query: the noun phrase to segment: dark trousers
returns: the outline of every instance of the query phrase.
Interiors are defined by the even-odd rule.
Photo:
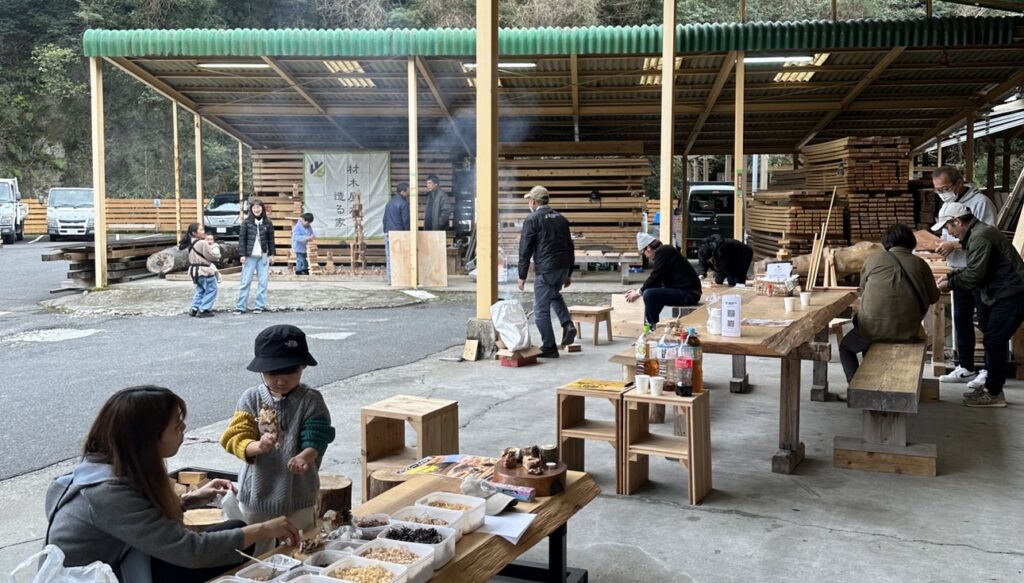
[[[231,563],[216,567],[196,568],[190,568],[171,564],[151,556],[152,583],[203,583],[221,575],[234,566],[241,564],[246,560],[240,556],[236,563]],[[245,527],[246,523],[242,521],[228,521],[210,527],[204,532],[213,532],[230,530]],[[255,549],[251,547],[243,551],[251,555]],[[187,561],[187,557],[182,558]]]
[[[653,329],[659,321],[661,311],[667,306],[690,306],[695,305],[699,302],[700,296],[686,290],[674,288],[649,288],[642,293],[645,306],[645,321],[650,324]]]
[[[980,298],[980,291],[976,290],[967,291],[953,290],[951,294],[951,301],[953,308],[953,321],[955,334],[956,364],[970,371],[975,370],[975,350],[976,340],[974,326],[974,315],[977,308],[982,305]]]
[[[845,335],[839,346],[839,353],[840,359],[847,382],[851,381],[858,369],[860,363],[858,358],[858,354],[866,353],[871,344],[860,332],[858,328],[854,327],[852,331]]]
[[[566,304],[560,292],[565,281],[569,276],[571,268],[542,273],[537,273],[534,285],[535,294],[534,305],[534,318],[542,339],[541,350],[546,352],[557,351],[557,346],[551,322],[551,309],[553,308],[558,319],[563,329],[573,324]]]
[[[1017,297],[998,300],[990,306],[978,301],[977,306],[980,327],[984,335],[983,344],[985,352],[985,365],[987,372],[986,388],[991,395],[995,396],[1002,393],[1006,378],[1007,361],[1009,356],[1008,343],[1024,321],[1024,297]]]

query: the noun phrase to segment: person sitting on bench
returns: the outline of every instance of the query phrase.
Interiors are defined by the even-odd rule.
[[[708,237],[700,246],[698,250],[698,263],[695,271],[703,280],[709,270],[715,271],[715,284],[720,285],[727,281],[730,287],[740,284],[745,284],[753,257],[753,252],[752,248],[737,240],[730,238],[724,238],[720,235],[715,234]]]
[[[653,329],[659,321],[661,312],[665,306],[692,306],[698,304],[702,291],[701,283],[694,269],[678,248],[664,244],[652,235],[641,232],[636,235],[638,249],[644,257],[653,262],[652,272],[639,290],[631,289],[625,293],[626,302],[633,302],[642,297],[645,305],[645,322],[650,324]]]
[[[854,329],[845,335],[839,347],[840,358],[847,381],[851,381],[859,366],[857,354],[867,352],[873,342],[924,342],[925,334],[921,323],[928,306],[939,300],[939,292],[931,270],[925,261],[913,255],[916,239],[911,229],[902,223],[888,227],[881,239],[885,252],[870,256],[866,261],[860,276],[860,306],[854,318]]]

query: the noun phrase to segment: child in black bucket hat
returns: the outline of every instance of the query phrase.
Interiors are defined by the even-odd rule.
[[[246,369],[261,374],[262,382],[243,393],[231,422],[219,440],[224,449],[245,462],[239,480],[238,499],[240,516],[230,516],[251,524],[284,515],[299,529],[311,529],[315,523],[314,507],[319,487],[318,471],[326,448],[335,438],[329,412],[321,393],[301,383],[302,371],[308,366],[316,366],[317,362],[309,352],[305,333],[296,326],[276,325],[265,329],[256,337],[254,357]]]

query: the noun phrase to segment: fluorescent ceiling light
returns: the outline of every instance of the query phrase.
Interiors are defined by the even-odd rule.
[[[206,69],[225,70],[250,69],[269,69],[271,65],[264,63],[197,63],[197,67]]]
[[[783,63],[787,64],[792,63],[809,63],[814,60],[814,56],[775,56],[771,57],[744,57],[744,63],[751,64],[760,64]]]
[[[322,61],[326,68],[333,74],[347,74],[356,75],[365,74],[365,71],[358,61]],[[342,86],[350,88],[371,88],[375,87],[374,81],[370,78],[366,78],[354,76],[352,77],[338,77],[337,79]]]
[[[649,86],[660,85],[662,82],[662,75],[659,73],[645,73],[651,71],[662,71],[662,61],[661,57],[645,57],[643,64],[643,73],[638,84],[642,86]],[[675,57],[674,69],[678,71],[681,67],[682,57]]]
[[[499,62],[496,68],[503,69],[532,69],[537,67],[537,63],[523,62]],[[477,65],[474,63],[463,63],[463,67],[466,69],[476,69]]]
[[[809,82],[815,73],[815,71],[786,71],[785,68],[800,65],[806,65],[810,67],[820,67],[825,63],[830,55],[829,53],[817,53],[809,63],[805,61],[788,61],[783,64],[783,70],[777,73],[772,81],[777,82]]]

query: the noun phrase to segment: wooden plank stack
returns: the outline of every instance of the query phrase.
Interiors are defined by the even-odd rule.
[[[775,257],[778,251],[783,250],[791,256],[811,253],[814,235],[820,234],[822,224],[826,221],[831,194],[801,190],[770,190],[756,192],[748,204],[747,219],[749,241],[758,257]],[[831,244],[845,244],[842,207],[844,203],[837,199],[826,233],[826,243]]]
[[[160,207],[155,207],[152,199],[108,199],[106,203],[108,228],[112,230],[147,232],[157,231],[181,233],[187,228],[188,224],[196,220],[196,200],[192,198],[181,200],[181,224],[175,228],[175,199],[171,198],[160,198]],[[47,230],[46,215],[46,207],[39,204],[36,199],[22,199],[29,207],[29,213],[25,226],[25,234],[30,235],[46,234]]]
[[[909,173],[910,140],[905,137],[876,137],[862,138],[850,137],[823,143],[805,146],[802,151],[806,164],[806,187],[813,190],[829,190],[833,187],[838,187],[841,194],[856,192],[906,192]]]
[[[598,249],[620,252],[635,251],[635,234],[641,228],[642,214],[646,209],[648,202],[644,194],[644,179],[651,174],[650,162],[642,157],[592,158],[525,158],[503,159],[499,161],[499,243],[506,254],[514,254],[517,250],[522,224],[529,211],[523,195],[536,185],[542,185],[549,189],[552,208],[561,212],[570,221],[577,250]],[[591,192],[596,192],[599,198],[591,198]]]
[[[847,201],[849,210],[849,235],[851,241],[878,241],[883,233],[889,226],[900,223],[913,227],[916,223],[914,212],[914,198],[909,193],[896,195],[852,193],[848,195]]]
[[[146,262],[149,256],[175,244],[177,240],[171,236],[131,240],[107,241],[108,283],[120,283],[157,275],[147,271]],[[73,282],[73,287],[90,288],[95,286],[95,244],[90,241],[67,246],[63,246],[56,250],[45,253],[42,257],[42,261],[58,261],[63,260],[71,262],[66,276]]]

